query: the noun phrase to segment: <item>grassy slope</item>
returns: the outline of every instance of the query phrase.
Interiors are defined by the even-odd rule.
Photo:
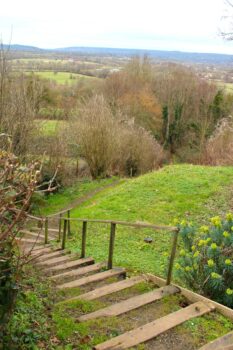
[[[196,222],[205,222],[211,216],[230,210],[230,193],[229,188],[233,182],[233,167],[209,167],[186,165],[177,165],[175,166],[168,166],[159,171],[148,174],[132,180],[127,180],[118,186],[105,190],[75,209],[71,213],[71,217],[88,218],[117,219],[128,221],[144,221],[159,224],[171,224],[174,218],[184,218]],[[168,232],[157,232],[150,230],[139,230],[117,226],[117,232],[114,258],[115,264],[125,266],[134,271],[144,271],[164,275],[164,268],[167,264],[167,255],[170,251],[172,235]],[[107,260],[109,236],[109,225],[88,224],[87,253],[95,257],[97,261]],[[68,246],[75,251],[80,251],[81,224],[71,223],[73,238],[68,242]],[[68,190],[64,199],[63,194],[57,195],[50,199],[49,208],[44,212],[48,213],[60,209],[60,204],[71,199]],[[151,236],[155,242],[149,245],[144,242],[144,237]]]
[[[77,182],[76,184],[70,187],[66,188],[62,190],[58,193],[54,195],[50,195],[48,199],[44,203],[44,205],[40,207],[40,215],[48,215],[61,210],[68,206],[74,201],[79,199],[91,192],[97,189],[114,183],[118,179],[115,177],[111,178],[99,180],[92,181],[88,179]]]
[[[159,224],[170,224],[174,218],[183,218],[188,216],[193,220],[199,220],[206,217],[212,213],[211,208],[206,203],[217,194],[220,202],[222,189],[233,182],[233,167],[210,167],[186,165],[176,165],[174,166],[168,166],[158,171],[130,180],[118,187],[102,194],[97,195],[89,202],[74,210],[72,216],[86,217],[91,218],[107,218],[120,219],[130,221],[146,221]],[[203,205],[205,208],[203,212]]]

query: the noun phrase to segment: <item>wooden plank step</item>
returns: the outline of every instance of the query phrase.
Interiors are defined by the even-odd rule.
[[[50,276],[49,278],[53,280],[56,280],[60,278],[67,277],[73,277],[80,276],[86,274],[90,272],[98,271],[102,269],[104,267],[106,267],[106,263],[96,263],[98,264],[93,264],[85,267],[74,270],[69,271],[59,274]]]
[[[48,267],[56,266],[60,264],[62,264],[68,262],[73,260],[71,259],[76,259],[76,261],[79,257],[77,255],[73,254],[66,254],[68,255],[64,255],[57,257],[52,258],[54,259],[45,260],[47,261],[38,262],[37,265],[43,267],[47,268]]]
[[[97,288],[91,291],[69,299],[66,299],[65,302],[67,302],[80,299],[85,300],[92,300],[123,290],[127,288],[129,288],[144,281],[145,281],[145,276],[137,276],[117,282]]]
[[[58,238],[58,234],[59,230],[55,229],[48,228],[48,230],[49,236],[53,238],[53,239],[57,239]],[[38,231],[41,231],[43,233],[44,236],[44,228],[41,230],[41,228],[33,227],[29,229],[32,231],[34,231],[34,233],[38,233]]]
[[[50,228],[47,229],[52,232],[58,233],[60,231],[58,229]],[[37,227],[33,227],[30,229],[37,231],[37,230],[41,230],[42,229]]]
[[[144,325],[107,341],[94,347],[95,350],[121,350],[130,348],[154,338],[159,335],[178,325],[182,324],[184,322],[193,318],[198,317],[202,315],[212,311],[214,308],[209,305],[205,304],[201,302],[198,302],[191,305],[180,310],[158,319],[150,323]]]
[[[35,255],[40,253],[44,253],[44,254],[49,252],[54,250],[52,250],[52,245],[48,244],[47,245],[36,247],[32,250],[31,254],[34,255],[35,253]]]
[[[231,332],[227,334],[205,345],[198,350],[220,350],[224,349],[225,350],[225,346],[227,349],[230,345],[233,349],[233,332]]]
[[[179,292],[179,289],[173,286],[166,286],[143,294],[135,296],[112,305],[107,307],[85,315],[79,317],[77,321],[81,322],[101,317],[105,317],[118,316],[140,307],[161,299],[166,296],[174,294]]]
[[[79,287],[90,283],[97,282],[113,277],[116,277],[121,275],[125,275],[126,271],[124,268],[115,268],[110,270],[109,270],[92,275],[85,277],[81,278],[77,280],[59,285],[56,286],[57,289],[62,289]]]
[[[70,253],[70,251],[65,251],[64,253],[64,250],[58,249],[60,250],[51,251],[46,254],[44,254],[40,257],[38,257],[37,261],[40,262],[44,261],[47,260],[45,261],[52,259],[56,257],[63,256],[66,254]]]
[[[44,243],[41,241],[37,241],[36,239],[22,238],[17,237],[16,240],[20,242],[23,242],[25,244],[34,244],[39,245],[40,243],[40,245]]]
[[[22,233],[24,236],[23,237],[26,238],[25,236],[36,237],[34,238],[40,240],[44,241],[43,233],[39,234],[34,232],[23,230],[21,230],[20,233]]]
[[[62,265],[54,266],[47,268],[43,271],[48,272],[52,272],[61,271],[72,268],[76,268],[81,266],[83,265],[87,265],[94,264],[94,259],[90,257],[87,258],[79,259],[68,262],[63,263]]]
[[[23,247],[23,251],[25,254],[29,254],[29,252],[31,256],[36,259],[37,257],[41,257],[42,255],[47,253],[53,250],[49,247],[44,247],[44,246],[41,248],[33,247],[33,249],[28,247],[27,245],[27,247]]]

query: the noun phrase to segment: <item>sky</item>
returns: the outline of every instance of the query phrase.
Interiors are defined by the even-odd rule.
[[[223,0],[38,0],[2,0],[0,8],[0,36],[5,43],[30,45],[45,48],[54,48],[74,46],[82,46],[149,49],[160,50],[173,50],[197,52],[212,52],[233,54],[233,42],[226,42],[220,35],[220,30],[229,30],[231,23],[229,16],[233,15],[233,8],[228,8]]]

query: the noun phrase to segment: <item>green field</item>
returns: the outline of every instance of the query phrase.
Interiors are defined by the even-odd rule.
[[[115,219],[136,222],[145,222],[157,224],[172,224],[175,218],[188,220],[204,224],[212,215],[220,215],[230,209],[231,189],[233,182],[233,167],[210,167],[186,165],[177,165],[175,166],[168,166],[158,171],[133,179],[128,179],[114,187],[103,191],[73,210],[70,216],[81,218]],[[138,230],[119,226],[117,229],[115,255],[115,264],[127,267],[132,270],[144,271],[164,275],[164,269],[167,264],[167,255],[170,251],[171,237],[171,232],[157,232],[150,230]],[[95,257],[99,261],[107,259],[109,236],[109,225],[89,224],[87,244],[87,252]],[[63,203],[62,197],[65,201],[68,197],[61,193],[53,196],[43,210],[43,215],[62,209]],[[81,225],[73,222],[71,226],[73,236],[67,245],[74,251],[80,251],[80,243]],[[151,236],[155,242],[149,245],[144,242],[144,237]]]
[[[230,94],[231,93],[232,95],[233,91],[233,83],[227,83],[220,81],[215,81],[218,87],[222,89],[228,93]]]
[[[82,81],[88,81],[95,80],[99,79],[95,77],[78,74],[66,72],[61,72],[45,71],[41,71],[39,72],[33,72],[33,74],[37,75],[42,78],[45,79],[49,80],[54,81],[58,84],[65,85],[65,84],[72,85]],[[28,74],[32,74],[31,72],[27,72]]]
[[[41,135],[46,136],[50,136],[55,135],[59,127],[60,128],[65,127],[67,124],[67,122],[62,120],[43,120],[40,119],[36,120],[37,125],[39,125],[39,127]]]

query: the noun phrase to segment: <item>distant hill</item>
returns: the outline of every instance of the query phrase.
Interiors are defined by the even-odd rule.
[[[141,56],[146,54],[148,56],[158,60],[192,63],[217,64],[233,64],[233,55],[212,53],[197,53],[177,51],[148,50],[136,49],[107,48],[87,47],[69,47],[53,49],[42,49],[37,47],[31,46],[21,45],[15,44],[11,46],[11,51],[17,51],[39,53],[53,53],[74,54],[85,55],[106,56],[131,57],[137,55]]]

